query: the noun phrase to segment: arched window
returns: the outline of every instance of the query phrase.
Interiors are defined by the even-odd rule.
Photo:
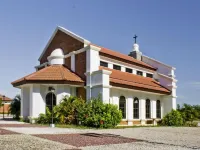
[[[119,108],[122,112],[122,115],[123,119],[126,119],[126,100],[124,96],[120,96],[119,104]]]
[[[149,118],[151,118],[151,111],[150,100],[148,98],[146,101],[146,116],[147,120]]]
[[[51,112],[53,107],[57,104],[56,103],[56,98],[55,94],[51,92],[52,93],[48,93],[46,96],[46,107],[48,107]],[[53,100],[53,106],[52,108],[52,98]]]
[[[133,105],[133,118],[135,119],[139,119],[139,100],[136,96],[136,98],[134,98]]]
[[[160,100],[157,100],[156,105],[156,116],[157,118],[161,118],[161,107]]]

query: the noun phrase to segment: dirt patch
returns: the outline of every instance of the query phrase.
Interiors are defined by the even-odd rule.
[[[138,140],[135,139],[122,137],[118,135],[108,134],[102,134],[90,133],[86,133],[84,134],[53,134],[33,135],[35,136],[46,139],[62,143],[72,145],[78,147],[92,146],[99,145],[115,144],[126,143],[130,143],[138,141]]]
[[[3,129],[0,128],[0,135],[4,135],[15,134],[19,134],[19,133],[7,130]]]

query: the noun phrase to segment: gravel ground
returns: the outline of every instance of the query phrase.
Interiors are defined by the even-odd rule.
[[[54,141],[64,143],[62,144],[67,144],[72,145],[78,147],[90,146],[97,145],[117,144],[124,143],[132,143],[137,141],[137,140],[130,138],[126,138],[119,136],[103,134],[85,133],[87,134],[63,134],[55,135],[50,134],[42,135],[33,135],[35,136],[43,138]]]
[[[112,130],[114,129],[106,130],[99,130],[96,132],[100,133],[104,133],[117,134],[126,137],[138,139],[146,141],[148,143],[153,143],[169,145],[180,146],[183,148],[200,149],[200,128],[184,127],[148,127],[150,128],[147,127],[143,128],[132,128],[124,129]]]
[[[21,128],[4,128],[12,131],[27,134],[59,134],[92,133],[97,133],[102,134],[102,133],[119,135],[125,137],[136,139],[138,140],[142,140],[142,142],[136,142],[125,144],[114,144],[110,145],[107,143],[109,145],[100,146],[95,146],[88,147],[88,146],[83,149],[125,149],[129,147],[129,146],[133,148],[130,149],[200,149],[200,128],[184,127],[146,127],[138,128],[116,129],[106,129],[102,130],[86,129],[81,129],[59,128],[38,128],[40,127],[32,128],[27,128],[23,127]],[[77,141],[81,139],[79,139],[74,140]]]
[[[72,146],[56,142],[47,140],[40,138],[28,135],[1,135],[0,138],[0,149],[3,150],[28,150],[32,149],[37,150],[35,149],[42,150],[60,150],[73,149],[77,149],[77,148]]]
[[[176,146],[168,145],[157,144],[142,142],[136,142],[134,143],[127,143],[121,144],[107,145],[95,146],[79,147],[83,150],[192,150],[189,148],[184,148],[180,146]]]

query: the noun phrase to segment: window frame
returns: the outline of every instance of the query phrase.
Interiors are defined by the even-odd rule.
[[[147,73],[146,72],[146,77],[151,78],[153,78],[153,74]],[[150,76],[149,77],[149,75],[150,75]]]
[[[140,103],[138,98],[136,96],[133,101],[133,119],[139,119],[139,103]],[[134,104],[136,104],[135,101],[138,101],[137,105]],[[136,108],[136,106],[137,106],[137,107]],[[135,112],[136,112],[136,113],[135,114]]]
[[[138,70],[136,72],[137,75],[142,76],[143,76],[143,72]],[[140,73],[142,74],[139,74]]]
[[[151,103],[150,99],[146,99],[145,107],[146,109],[146,116],[145,114],[146,118],[146,119],[150,119],[151,117]]]
[[[120,96],[119,101],[119,110],[123,111],[122,112],[122,119],[126,119],[126,100],[125,96]],[[123,101],[123,106],[120,104],[122,104],[121,101]],[[121,106],[122,106],[122,107],[121,108]]]
[[[127,73],[133,73],[133,69],[130,68],[127,68],[125,70]],[[130,70],[128,71],[128,70]],[[129,71],[130,71],[130,72]]]
[[[108,63],[104,61],[100,61],[100,66],[107,67],[108,67]],[[103,63],[104,65],[102,65]],[[107,65],[105,65],[105,64],[106,64]]]
[[[161,118],[161,104],[160,100],[157,100],[156,103],[156,118],[162,119]],[[158,101],[159,103],[159,109],[158,106]]]
[[[113,64],[113,69],[121,71],[121,66],[119,65]],[[118,69],[114,67],[120,67]]]

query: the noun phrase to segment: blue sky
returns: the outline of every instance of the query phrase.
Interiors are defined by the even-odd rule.
[[[44,47],[55,28],[59,25],[64,27],[99,45],[127,54],[131,51],[134,33],[138,35],[138,42],[141,50],[144,54],[177,68],[176,73],[178,81],[178,86],[177,95],[179,96],[178,103],[182,103],[199,104],[199,99],[198,95],[200,91],[200,71],[199,67],[200,63],[199,57],[200,53],[200,21],[199,17],[200,11],[200,1],[196,0],[191,1],[187,0],[166,1],[154,0],[142,0],[138,1],[132,0],[80,0],[63,0],[53,1],[49,0],[37,1],[25,1],[20,0],[16,1],[6,0],[2,0],[0,6],[0,66],[1,72],[0,85],[0,93],[5,94],[11,98],[20,92],[9,83],[34,71],[34,66],[39,65],[38,59]]]

